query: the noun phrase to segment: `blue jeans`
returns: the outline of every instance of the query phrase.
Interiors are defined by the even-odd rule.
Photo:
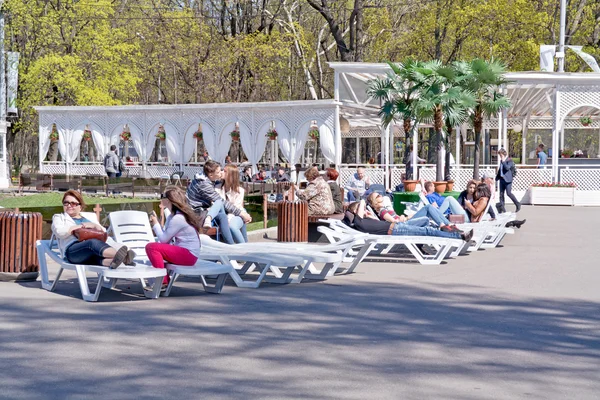
[[[428,226],[430,221],[428,217],[422,216],[424,217],[416,217],[412,216],[414,217],[406,221],[406,224],[413,226],[423,227]]]
[[[442,214],[446,214],[446,212],[449,208],[451,214],[460,215],[465,215],[465,222],[470,222],[469,218],[466,212],[460,204],[455,198],[451,196],[447,196],[443,203],[438,209]]]
[[[418,211],[413,215],[413,219],[421,217],[427,217],[434,221],[439,226],[445,225],[449,225],[450,223],[448,219],[436,208],[431,205],[426,205]]]
[[[73,264],[96,265],[102,265],[102,261],[104,258],[102,255],[104,251],[110,247],[109,245],[97,239],[90,239],[83,241],[74,243],[68,246],[64,254],[67,261]]]
[[[401,223],[396,223],[393,228],[392,233],[393,236],[432,236],[457,239],[461,238],[460,233],[456,232],[446,232],[430,227],[419,227]]]
[[[358,200],[361,198],[357,199],[352,190],[348,190],[347,194],[348,202],[353,202]]]
[[[248,241],[246,227],[246,225],[241,217],[235,215],[229,222],[230,231],[232,236],[235,243],[247,243]]]
[[[207,211],[207,216],[210,216],[214,222],[218,225],[222,239],[228,244],[233,244],[235,243],[231,233],[231,229],[229,223],[224,207],[223,201],[219,200],[213,203],[211,207]]]

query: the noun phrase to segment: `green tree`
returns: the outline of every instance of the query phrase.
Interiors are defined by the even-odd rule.
[[[416,92],[419,88],[420,82],[413,80],[415,69],[423,66],[423,63],[412,59],[407,59],[400,64],[388,63],[392,71],[383,78],[377,78],[369,82],[368,91],[368,95],[382,102],[381,108],[378,114],[382,119],[383,124],[387,127],[394,121],[402,121],[405,138],[405,157],[411,152],[408,145],[412,131],[411,124],[415,115],[413,104],[416,100]]]
[[[421,68],[415,68],[413,75],[415,80],[419,82],[418,87],[417,101],[413,104],[415,114],[417,121],[432,122],[436,138],[436,152],[437,156],[436,171],[436,178],[439,182],[444,179],[443,161],[441,149],[443,145],[442,132],[446,125],[455,126],[464,121],[468,109],[474,105],[475,101],[473,94],[459,85],[464,78],[451,66],[443,65],[438,59],[425,63]]]
[[[470,115],[475,134],[474,162],[473,179],[479,179],[480,147],[484,119],[496,115],[504,109],[510,108],[511,104],[510,99],[498,91],[502,85],[508,83],[504,76],[506,71],[504,64],[496,60],[488,61],[481,59],[475,59],[469,62],[458,62],[454,64],[456,70],[461,77],[460,84],[464,89],[473,93],[475,97],[475,105],[470,111]]]

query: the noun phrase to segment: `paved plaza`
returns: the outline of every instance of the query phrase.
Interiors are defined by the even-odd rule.
[[[525,207],[520,214],[528,223],[514,235],[506,236],[501,247],[450,260],[439,266],[424,266],[411,262],[369,259],[352,275],[335,277],[323,282],[279,286],[266,284],[259,289],[240,289],[228,283],[221,295],[206,294],[194,279],[179,280],[170,297],[152,301],[141,296],[138,284],[120,285],[122,292],[103,291],[99,303],[82,302],[73,272],[68,272],[54,294],[41,289],[39,283],[0,283],[0,399],[128,399],[145,398],[220,399],[237,398],[284,399],[597,399],[600,395],[600,292],[599,233],[600,208]]]

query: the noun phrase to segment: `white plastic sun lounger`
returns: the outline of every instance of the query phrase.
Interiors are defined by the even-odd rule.
[[[260,243],[260,248],[264,253],[266,257],[279,257],[282,255],[291,256],[303,260],[298,265],[298,275],[294,276],[290,281],[292,283],[300,283],[303,279],[316,280],[323,280],[333,275],[338,271],[353,243],[355,242],[353,238],[350,238],[344,242],[328,245],[324,245],[300,243]],[[229,245],[218,242],[205,235],[201,235],[202,248],[206,251],[218,254],[226,251],[233,258],[238,257],[238,254],[245,254],[251,251],[256,251],[257,243],[248,243]],[[320,263],[325,264],[319,269],[315,263]],[[283,266],[273,263],[278,269]],[[245,272],[243,268],[241,272]]]
[[[274,283],[287,283],[292,272],[297,266],[302,265],[302,259],[297,257],[291,257],[284,254],[268,255],[258,253],[256,248],[242,253],[236,252],[233,245],[223,245],[225,250],[216,252],[202,246],[200,258],[194,266],[186,266],[167,264],[165,268],[173,274],[164,296],[169,295],[175,282],[179,276],[199,276],[205,291],[212,293],[221,293],[228,274],[238,287],[253,288],[259,287],[262,281]],[[139,254],[135,261],[147,262],[147,256],[145,252],[146,244],[154,242],[155,238],[149,223],[147,214],[140,211],[127,210],[114,212],[109,215],[111,226],[110,231],[114,236],[116,240],[129,246]],[[236,267],[238,267],[237,261],[244,261],[244,268],[239,269],[242,274],[251,269],[259,269],[260,273],[257,279],[253,281],[246,281],[242,279]],[[206,280],[206,276],[217,276],[214,286],[209,285]],[[266,275],[269,271],[273,272],[274,277]],[[284,273],[279,272],[281,268],[286,269]]]
[[[98,300],[102,287],[114,289],[119,279],[134,280],[139,280],[141,284],[146,297],[155,299],[159,296],[160,292],[162,277],[166,275],[166,271],[144,266],[138,266],[132,267],[123,265],[116,269],[111,269],[107,267],[98,265],[71,264],[66,261],[58,249],[53,238],[50,240],[37,240],[36,245],[40,267],[41,283],[43,288],[49,291],[55,291],[58,282],[64,270],[72,270],[76,272],[79,286],[82,294],[82,298],[86,301],[94,302]],[[47,260],[47,256],[59,265],[59,270],[53,281],[50,281]],[[86,273],[96,274],[98,281],[94,292],[91,292],[88,283]],[[93,222],[98,222],[94,213],[81,213],[85,218]],[[146,290],[147,286],[145,279],[155,280],[150,290]]]
[[[328,236],[335,239],[336,237],[342,240],[348,237],[359,238],[365,242],[357,254],[346,272],[351,273],[365,257],[372,253],[377,245],[383,245],[385,246],[381,254],[386,254],[395,245],[404,245],[417,260],[420,263],[426,265],[438,265],[448,256],[452,254],[452,250],[456,249],[455,253],[458,254],[466,244],[463,240],[428,236],[405,236],[375,235],[362,233],[345,225],[338,220],[326,220],[323,222],[329,222],[331,227]],[[435,254],[426,254],[420,249],[420,245],[427,245],[437,250]]]

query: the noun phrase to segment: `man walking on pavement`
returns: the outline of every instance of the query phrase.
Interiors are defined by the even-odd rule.
[[[516,167],[512,159],[508,155],[506,149],[500,149],[498,152],[501,162],[497,172],[496,179],[499,183],[500,189],[500,202],[499,212],[506,212],[505,205],[505,192],[515,205],[516,207],[516,212],[520,212],[521,205],[512,192],[512,184],[514,177],[516,174]]]

